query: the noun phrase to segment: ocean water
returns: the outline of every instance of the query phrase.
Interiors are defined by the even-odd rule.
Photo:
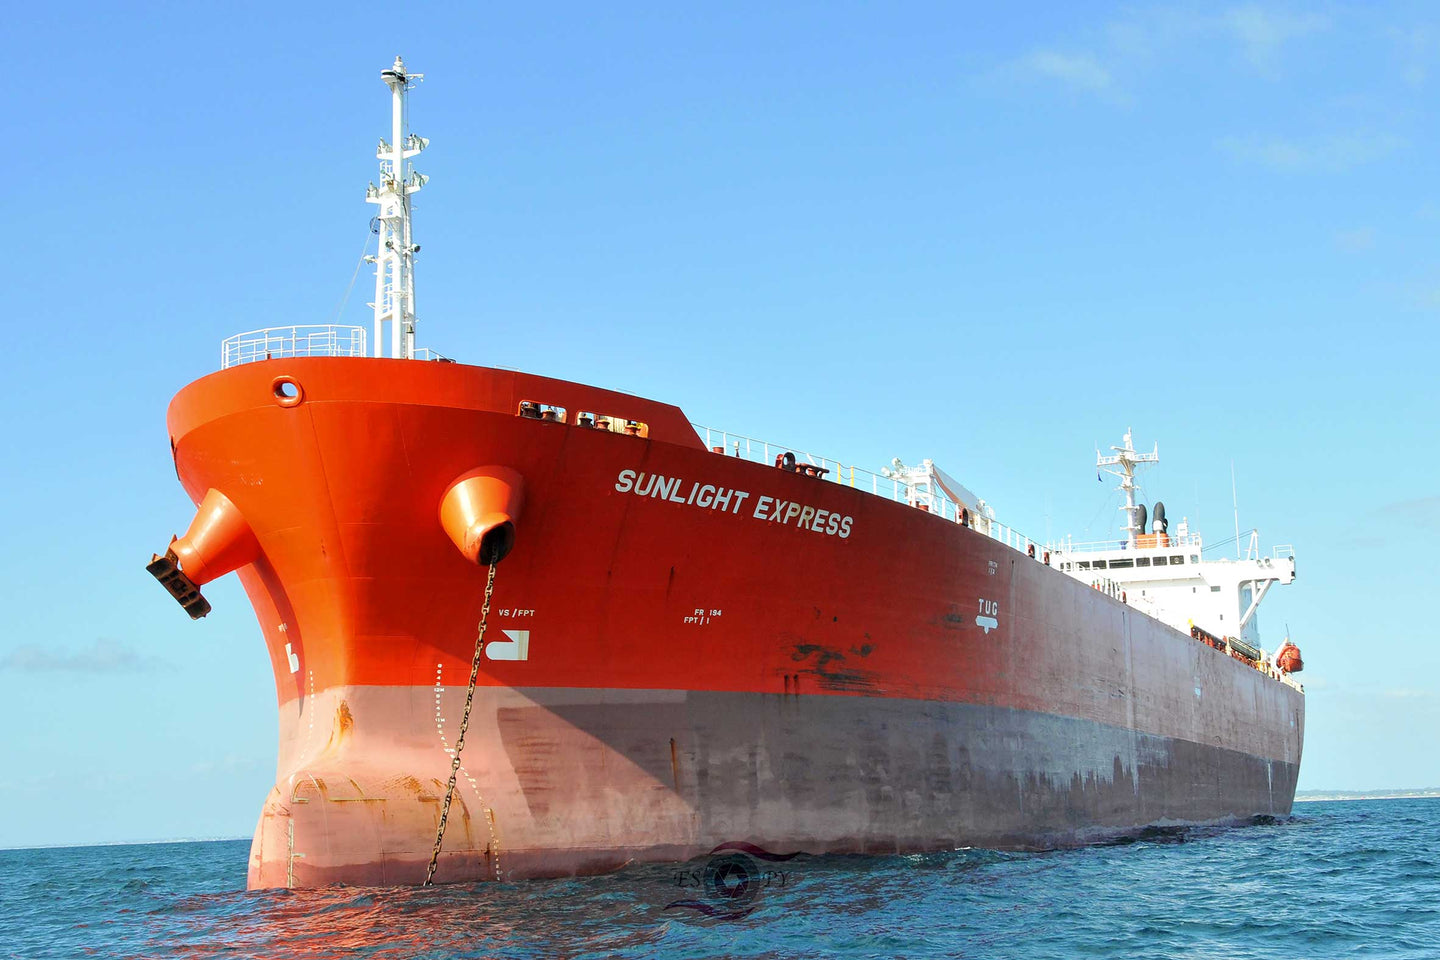
[[[433,888],[245,892],[248,840],[0,851],[0,958],[120,957],[264,958],[701,957],[1247,958],[1440,957],[1440,799],[1298,803],[1294,817],[1233,827],[1151,832],[1130,842],[1075,850],[1021,854],[968,850],[927,856],[770,859],[731,851],[681,866],[639,866],[593,878]]]

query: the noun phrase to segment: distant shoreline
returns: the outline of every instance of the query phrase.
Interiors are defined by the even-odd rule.
[[[1303,795],[1297,793],[1294,799],[1296,803],[1309,802],[1412,799],[1440,799],[1440,789],[1427,789],[1423,790],[1408,791],[1348,793],[1344,792],[1308,792]]]
[[[251,840],[251,837],[237,836],[233,837],[207,837],[152,840],[95,841],[67,843],[52,843],[0,846],[0,852],[19,850],[69,849],[95,847],[134,846],[165,845],[170,844],[226,842],[241,840]]]

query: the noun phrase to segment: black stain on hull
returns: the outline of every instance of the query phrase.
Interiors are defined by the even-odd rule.
[[[873,692],[878,690],[877,679],[873,672],[855,669],[847,663],[847,654],[835,648],[818,644],[801,642],[794,645],[791,660],[797,663],[803,663],[808,666],[800,672],[814,676],[821,690],[840,692]],[[865,644],[859,648],[851,648],[852,652],[863,659],[873,650],[873,645]]]

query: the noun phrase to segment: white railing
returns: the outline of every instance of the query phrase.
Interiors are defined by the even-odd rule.
[[[1050,544],[1048,548],[1057,552],[1072,553],[1094,553],[1121,549],[1127,542],[1123,534],[1119,537],[1100,541],[1076,542],[1067,539]],[[1200,548],[1203,544],[1200,534],[1188,534],[1184,537],[1174,534],[1166,534],[1167,542],[1163,546],[1157,541],[1155,547],[1141,547],[1137,549],[1154,549],[1163,551],[1174,548]]]
[[[897,478],[886,476],[830,458],[814,455],[795,448],[760,440],[691,422],[692,426],[710,450],[722,449],[724,454],[774,467],[778,458],[792,452],[798,465],[806,464],[826,470],[823,480],[869,492],[874,495],[916,507],[923,505],[932,513],[951,522],[960,522],[963,508],[939,492],[927,492]],[[990,518],[976,516],[970,521],[975,529],[1006,545],[1023,552],[1033,545],[1038,553],[1042,548],[1040,544],[1015,530]]]
[[[366,331],[364,327],[335,325],[297,325],[261,329],[238,334],[223,341],[221,348],[221,369],[245,363],[288,357],[362,357],[366,355]]]

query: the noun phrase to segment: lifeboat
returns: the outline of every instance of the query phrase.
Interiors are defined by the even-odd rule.
[[[1303,671],[1303,661],[1300,649],[1294,644],[1287,640],[1277,652],[1275,656],[1275,663],[1280,670],[1286,673],[1297,673]]]

